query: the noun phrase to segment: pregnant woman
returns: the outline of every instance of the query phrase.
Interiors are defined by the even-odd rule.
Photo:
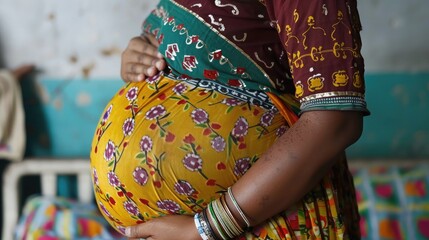
[[[91,161],[96,200],[103,215],[116,229],[129,237],[157,239],[359,239],[359,220],[352,178],[348,170],[344,150],[361,136],[363,115],[368,114],[364,98],[363,59],[360,53],[360,24],[355,0],[301,1],[297,0],[261,1],[256,0],[226,1],[162,0],[143,23],[143,37],[134,38],[124,52],[122,62],[122,76],[128,83],[120,89],[108,104],[97,127],[91,150]]]

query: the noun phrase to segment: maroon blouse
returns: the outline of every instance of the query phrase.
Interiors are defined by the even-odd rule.
[[[232,43],[256,63],[268,76],[272,86],[279,92],[293,94],[300,103],[301,111],[318,110],[353,110],[368,113],[364,96],[365,91],[364,80],[364,62],[360,52],[361,46],[360,32],[361,27],[356,4],[356,0],[321,0],[313,1],[291,0],[224,0],[206,1],[184,0],[176,0],[176,2],[193,14],[198,20],[202,21],[223,37]],[[143,29],[147,32],[154,29]]]
[[[353,109],[367,111],[364,99],[364,62],[360,52],[361,48],[360,30],[361,26],[357,9],[356,0],[330,0],[310,1],[288,0],[266,0],[266,6],[270,16],[275,22],[282,43],[287,53],[289,65],[296,90],[295,95],[300,101],[302,110],[318,108],[326,109],[335,108]]]

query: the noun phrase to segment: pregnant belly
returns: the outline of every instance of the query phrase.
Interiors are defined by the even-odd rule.
[[[96,201],[105,218],[118,230],[123,232],[124,227],[137,224],[167,214],[192,214],[200,211],[212,200],[217,197],[242,176],[261,155],[288,128],[280,114],[236,99],[212,90],[200,88],[185,82],[161,76],[149,79],[144,82],[127,84],[114,96],[108,104],[97,126],[91,149],[91,165]]]

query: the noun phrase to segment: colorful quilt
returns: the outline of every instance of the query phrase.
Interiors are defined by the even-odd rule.
[[[363,240],[418,240],[429,239],[429,163],[410,164],[406,166],[402,164],[369,165],[352,164],[351,168],[354,178],[361,217],[360,223]],[[95,206],[90,204],[84,204],[61,198],[36,197],[29,200],[26,205],[16,231],[16,239],[33,239],[48,240],[71,239],[119,239],[118,235],[114,233],[98,212]]]
[[[363,239],[379,240],[402,239],[412,240],[429,239],[429,163],[421,163],[404,166],[406,164],[392,164],[388,164],[368,167],[360,167],[356,166],[352,167],[361,217],[360,225]]]
[[[119,239],[117,234],[112,230],[104,219],[99,213],[95,205],[91,204],[84,204],[71,200],[63,198],[57,198],[42,197],[38,196],[30,199],[25,206],[17,227],[14,239],[21,240],[63,240],[68,239],[78,240],[95,239],[93,240]]]

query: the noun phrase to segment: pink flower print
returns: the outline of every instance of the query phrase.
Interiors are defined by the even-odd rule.
[[[151,120],[157,118],[166,114],[166,112],[165,108],[161,105],[159,105],[152,107],[146,114],[146,119]]]
[[[284,125],[280,126],[276,131],[276,136],[279,137],[281,136],[289,129],[288,126]]]
[[[260,123],[263,127],[267,127],[271,125],[272,123],[273,117],[274,119],[274,114],[271,112],[267,112],[265,113],[261,116]]]
[[[140,167],[137,167],[134,171],[133,173],[134,181],[143,186],[144,185],[147,183],[149,176],[146,170]]]
[[[241,104],[242,102],[234,98],[224,98],[226,99],[222,100],[222,103],[228,106],[237,106]]]
[[[140,142],[140,147],[141,151],[146,152],[148,152],[152,150],[153,144],[152,139],[148,136],[143,136]]]
[[[174,186],[176,192],[183,195],[190,196],[194,193],[195,193],[195,189],[192,187],[190,183],[184,180],[179,180]]]
[[[205,110],[201,109],[196,109],[192,111],[191,116],[194,122],[198,124],[202,124],[207,122],[208,120],[208,114]]]
[[[137,87],[133,87],[131,88],[130,88],[126,94],[126,98],[130,101],[134,101],[137,97],[138,89]]]
[[[201,169],[202,169],[202,159],[197,155],[192,153],[188,153],[183,160],[183,163],[186,168],[191,171],[197,171]]]
[[[124,136],[129,136],[133,132],[135,124],[135,122],[133,118],[129,118],[125,120],[123,126],[123,132]]]
[[[109,140],[106,146],[104,154],[104,157],[106,161],[111,161],[115,154],[115,146],[113,142],[114,141]]]
[[[102,122],[103,123],[105,123],[108,119],[109,118],[112,111],[113,105],[110,105],[107,109],[103,115]]]
[[[239,137],[243,137],[243,136],[247,135],[248,131],[248,127],[249,127],[247,120],[243,117],[239,117],[239,118],[235,124],[235,125],[232,131],[232,135],[237,138]]]
[[[95,168],[94,167],[92,173],[93,171],[93,180],[94,184],[98,186],[99,185],[98,176],[97,172]]]
[[[160,74],[160,73],[157,74],[151,77],[146,78],[146,79],[145,81],[150,84],[154,84],[154,83],[158,82]]]
[[[226,146],[226,144],[224,138],[220,136],[218,136],[216,137],[211,140],[211,144],[212,148],[218,152],[220,152],[224,151],[224,150]]]
[[[111,217],[111,215],[104,205],[100,202],[98,203],[99,205],[99,207],[103,214],[104,213],[107,217]]]
[[[244,175],[250,167],[250,158],[242,158],[237,160],[234,169],[234,174],[237,176]]]
[[[134,216],[140,215],[138,214],[140,213],[135,203],[131,201],[127,201],[125,202],[124,202],[123,206],[126,211],[127,209],[127,212]]]
[[[107,175],[110,186],[111,185],[115,187],[121,186],[119,185],[121,184],[118,177],[115,173],[116,172],[110,171],[109,171]]]
[[[157,202],[157,206],[162,210],[167,211],[170,213],[178,213],[180,210],[180,205],[175,202],[171,200],[161,200]]]
[[[175,92],[178,95],[180,95],[184,93],[187,89],[187,86],[185,84],[181,83],[178,84],[172,89],[174,93]]]

